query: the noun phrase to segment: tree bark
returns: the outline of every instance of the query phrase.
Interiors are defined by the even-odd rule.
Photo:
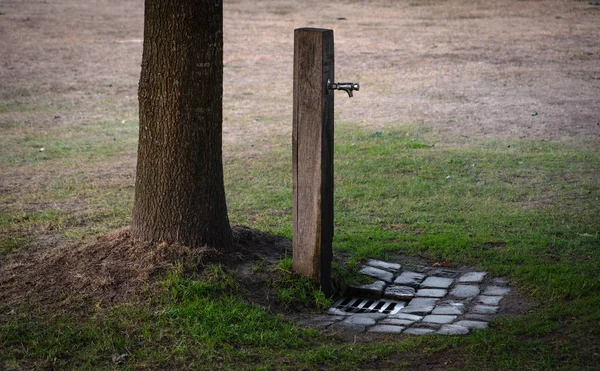
[[[227,213],[223,177],[222,152],[222,101],[223,69],[222,2],[218,0],[145,0],[144,37],[142,67],[139,88],[139,119],[140,125],[135,195],[132,225],[132,237],[146,241],[180,242],[192,247],[208,246],[225,252],[233,249],[232,236]]]

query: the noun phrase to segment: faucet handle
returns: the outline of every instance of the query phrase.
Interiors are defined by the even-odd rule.
[[[360,87],[359,83],[346,82],[338,83],[333,83],[328,80],[328,83],[327,88],[330,90],[342,90],[347,92],[349,96],[349,97],[353,97],[353,95],[352,91],[355,90],[355,91],[359,91]]]

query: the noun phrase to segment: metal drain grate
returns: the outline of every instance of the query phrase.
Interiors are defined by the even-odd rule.
[[[373,313],[396,314],[400,309],[404,307],[406,303],[391,300],[381,299],[371,299],[349,298],[340,298],[332,307],[349,313]]]

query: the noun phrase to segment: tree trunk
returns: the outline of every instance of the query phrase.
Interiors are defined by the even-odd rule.
[[[142,67],[139,88],[139,121],[140,125],[135,200],[133,211],[132,230],[133,237],[145,241],[180,242],[192,247],[208,246],[224,251],[233,250],[232,236],[227,214],[223,178],[222,153],[222,97],[223,69],[222,4],[220,0],[146,0]]]

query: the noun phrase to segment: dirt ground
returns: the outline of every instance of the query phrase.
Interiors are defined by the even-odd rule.
[[[339,81],[360,81],[362,89],[350,100],[341,91],[336,98],[336,119],[379,130],[403,124],[432,131],[440,141],[436,145],[455,145],[479,138],[519,138],[557,140],[590,147],[599,147],[600,139],[600,4],[586,1],[483,1],[450,0],[297,2],[288,0],[254,1],[224,1],[224,133],[226,157],[235,155],[238,145],[252,143],[258,152],[274,143],[273,138],[291,137],[293,30],[299,27],[329,27],[335,31],[336,75]],[[143,31],[143,0],[102,0],[91,2],[33,0],[29,1],[5,0],[0,5],[0,100],[54,107],[40,112],[0,112],[0,129],[20,121],[33,125],[55,125],[91,121],[98,118],[135,119],[137,115],[137,85],[139,77]]]

